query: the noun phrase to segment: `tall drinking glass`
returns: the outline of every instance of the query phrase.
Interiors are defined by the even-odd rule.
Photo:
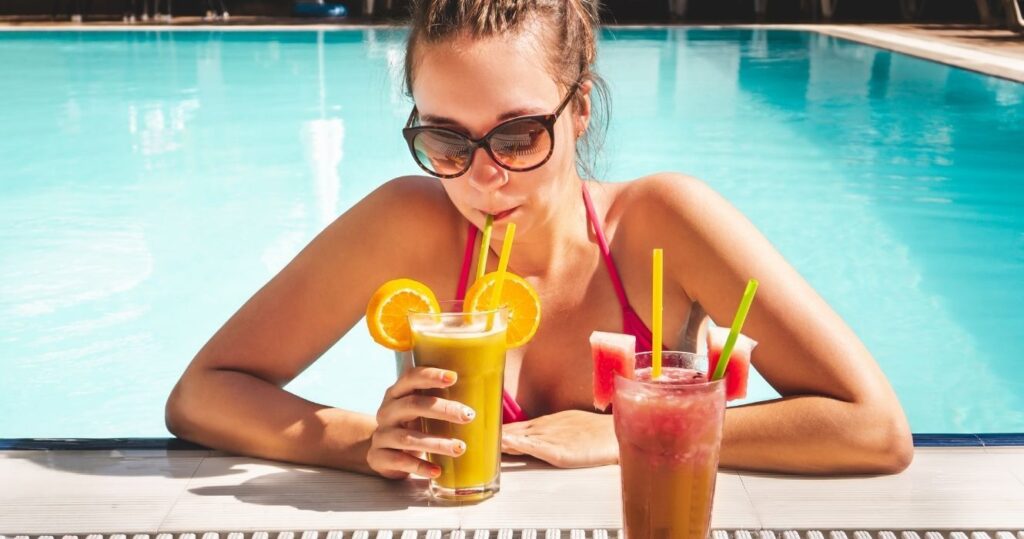
[[[724,381],[708,381],[706,356],[684,352],[666,351],[662,358],[662,375],[656,380],[651,379],[651,353],[637,354],[634,380],[616,376],[613,400],[614,425],[618,442],[622,484],[624,531],[627,539],[704,539],[708,537],[725,410]]]
[[[422,420],[423,431],[429,435],[462,440],[466,445],[465,453],[457,457],[430,454],[428,459],[442,469],[441,476],[430,480],[429,491],[436,498],[453,501],[476,501],[488,498],[499,490],[500,470],[503,378],[506,353],[507,310],[503,308],[490,311],[462,312],[462,302],[441,302],[442,314],[414,313],[409,316],[413,344],[412,357],[413,365],[447,369],[457,373],[457,381],[450,387],[425,391],[429,395],[462,403],[475,411],[475,418],[465,425],[426,418]]]

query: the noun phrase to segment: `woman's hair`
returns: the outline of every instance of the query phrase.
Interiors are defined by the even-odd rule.
[[[585,133],[577,139],[577,169],[583,177],[594,178],[597,156],[607,127],[606,122],[610,109],[607,86],[594,69],[597,36],[599,29],[599,0],[411,0],[411,28],[408,39],[405,61],[405,91],[411,96],[416,62],[416,47],[422,43],[433,44],[464,37],[474,39],[527,31],[535,32],[546,55],[549,71],[559,86],[568,89],[577,81],[591,81],[591,120]],[[582,95],[578,93],[573,101],[574,108],[582,105]]]

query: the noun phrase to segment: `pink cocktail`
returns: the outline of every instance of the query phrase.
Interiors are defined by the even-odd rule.
[[[725,412],[725,387],[723,381],[708,382],[706,357],[683,352],[663,352],[662,375],[658,380],[651,380],[651,353],[637,354],[634,379],[616,376],[613,403],[615,431],[618,440],[622,482],[624,528],[627,539],[704,539],[708,536]]]

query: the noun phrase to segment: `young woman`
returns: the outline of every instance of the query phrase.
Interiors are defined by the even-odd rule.
[[[633,332],[643,343],[650,321],[650,252],[655,246],[665,249],[665,334],[689,340],[706,313],[721,326],[729,324],[748,277],[762,283],[744,331],[759,342],[751,362],[782,398],[728,410],[721,459],[724,467],[794,473],[895,473],[907,467],[913,452],[908,426],[897,398],[870,353],[847,326],[734,207],[700,181],[677,173],[656,173],[623,183],[600,183],[588,177],[587,151],[599,129],[603,85],[595,72],[597,0],[421,0],[415,2],[406,58],[406,85],[416,104],[405,133],[415,160],[429,175],[391,179],[332,223],[218,331],[192,361],[167,402],[167,425],[174,434],[211,447],[267,458],[355,470],[394,478],[438,472],[421,453],[459,454],[460,441],[426,436],[411,427],[419,416],[466,422],[465,408],[458,403],[419,396],[415,390],[449,385],[444,371],[420,368],[406,371],[386,393],[375,417],[309,402],[281,389],[358,323],[375,288],[392,278],[409,277],[427,284],[441,297],[452,297],[458,287],[464,249],[491,214],[496,226],[488,254],[491,269],[507,223],[518,225],[511,270],[527,279],[538,290],[545,316],[529,345],[509,352],[504,387],[524,413],[504,428],[503,451],[531,455],[563,468],[616,463],[617,451],[611,416],[593,412],[588,337],[593,330]]]

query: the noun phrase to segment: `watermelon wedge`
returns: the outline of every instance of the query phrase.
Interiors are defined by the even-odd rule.
[[[635,336],[616,333],[594,331],[590,338],[593,361],[593,382],[594,404],[595,408],[601,411],[607,410],[613,395],[615,373],[632,379],[635,365],[636,340]]]
[[[751,353],[757,342],[744,335],[740,334],[737,340],[726,368],[725,379],[726,401],[746,398],[749,373]],[[708,349],[709,371],[713,373],[717,367],[723,347],[729,332],[727,328],[716,328],[709,329],[708,338]]]

